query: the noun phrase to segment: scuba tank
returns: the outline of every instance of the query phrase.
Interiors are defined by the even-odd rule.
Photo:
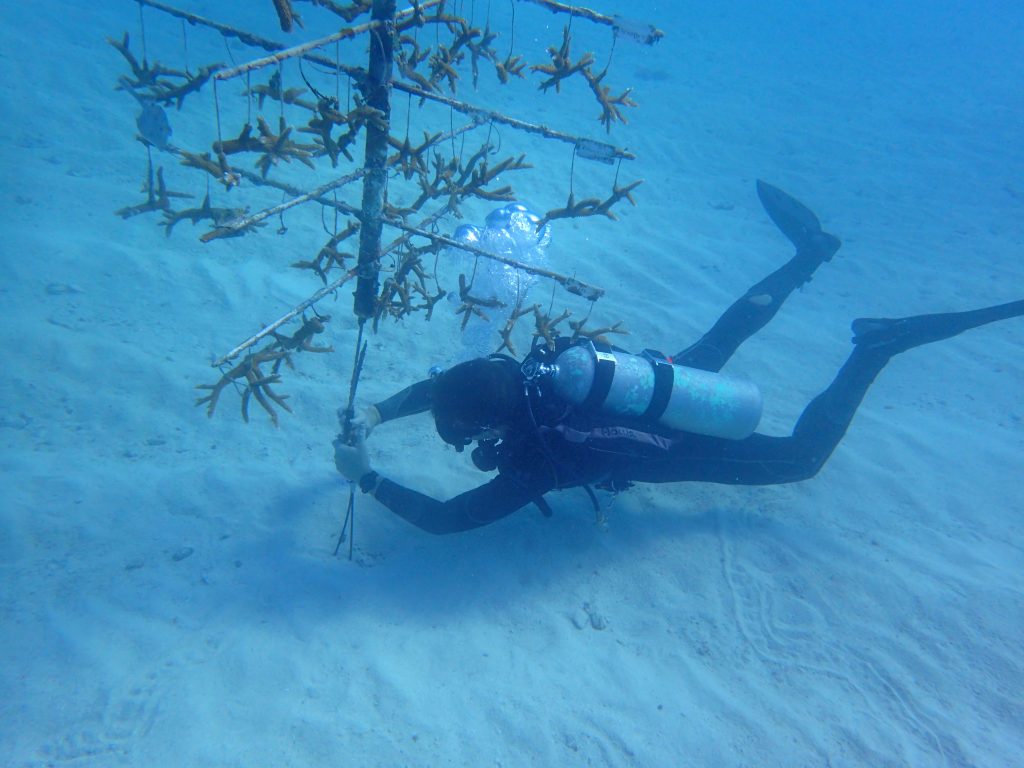
[[[526,379],[545,382],[558,397],[573,405],[607,414],[640,419],[678,431],[736,440],[746,438],[756,429],[762,409],[762,394],[754,383],[711,372],[675,365],[658,353],[646,350],[640,355],[598,350],[591,342],[569,347],[556,356],[553,362],[532,360],[523,368]]]

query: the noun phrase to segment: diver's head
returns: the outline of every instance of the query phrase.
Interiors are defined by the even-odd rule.
[[[437,375],[433,380],[432,395],[432,413],[439,436],[460,451],[475,440],[500,438],[513,424],[523,393],[519,364],[509,359],[494,357],[463,362]]]

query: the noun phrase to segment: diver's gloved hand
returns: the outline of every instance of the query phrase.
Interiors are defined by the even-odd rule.
[[[356,412],[352,420],[353,429],[362,430],[364,437],[369,437],[374,428],[381,423],[382,419],[381,415],[377,408],[373,405],[369,405]]]
[[[357,428],[353,433],[356,438],[355,444],[351,445],[346,444],[339,435],[334,441],[334,460],[338,472],[351,482],[357,482],[365,475],[371,471],[370,465],[365,444],[365,432]]]
[[[374,428],[381,423],[382,419],[381,414],[375,406],[371,405],[360,409],[354,412],[351,418],[351,428],[354,430],[361,430],[365,437],[369,437]],[[339,422],[344,425],[345,415],[345,409],[343,408],[338,410]]]

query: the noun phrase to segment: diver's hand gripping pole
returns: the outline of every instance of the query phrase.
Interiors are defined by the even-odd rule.
[[[341,431],[338,437],[345,445],[351,446],[356,444],[356,431],[353,423],[355,414],[355,410],[351,401],[347,406],[338,410],[338,418]]]
[[[364,324],[361,320],[359,327],[359,334],[357,339],[355,359],[351,378],[347,406],[338,410],[339,427],[341,431],[336,440],[350,446],[355,445],[358,437],[353,426],[353,420],[355,412],[354,403],[367,348],[367,342],[362,340]],[[354,535],[354,515],[355,483],[349,481],[349,495],[346,512],[333,555],[337,555],[341,545],[347,539],[349,545],[348,558],[351,562],[353,557]]]

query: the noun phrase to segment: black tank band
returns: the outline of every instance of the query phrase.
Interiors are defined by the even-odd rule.
[[[581,407],[587,409],[597,409],[603,404],[611,387],[616,365],[614,356],[609,353],[595,351],[595,368],[594,379],[589,392]]]
[[[653,395],[650,404],[641,418],[649,422],[658,422],[667,407],[672,394],[675,373],[674,366],[666,361],[651,360],[655,379]]]

